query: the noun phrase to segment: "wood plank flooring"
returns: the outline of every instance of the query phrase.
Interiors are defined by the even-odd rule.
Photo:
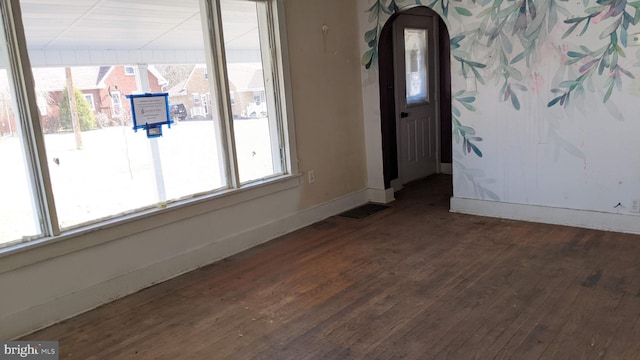
[[[338,217],[328,219],[228,259],[142,291],[26,337],[30,339],[60,340],[61,359],[561,359],[640,359],[640,236],[471,216],[448,213],[451,176],[434,176],[403,189],[388,209],[361,220]]]

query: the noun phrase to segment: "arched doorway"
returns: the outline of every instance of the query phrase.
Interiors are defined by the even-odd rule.
[[[419,6],[398,12],[387,21],[381,32],[378,49],[381,122],[384,184],[387,189],[393,187],[396,191],[404,184],[423,174],[428,175],[431,171],[430,166],[435,166],[435,173],[451,173],[452,143],[450,45],[449,33],[443,21],[436,12],[426,7]],[[424,127],[425,141],[415,143],[406,139],[416,139],[416,132],[406,132],[406,126],[401,122],[418,108],[411,101],[410,89],[404,88],[406,78],[400,78],[396,75],[400,67],[403,73],[410,71],[404,66],[397,66],[404,58],[404,54],[398,54],[398,43],[403,41],[398,36],[399,23],[406,24],[405,18],[410,18],[409,24],[413,24],[416,29],[428,27],[419,24],[421,18],[425,24],[433,20],[432,27],[427,32],[435,50],[427,54],[427,64],[434,64],[434,78],[427,81],[436,81],[431,89],[423,100],[438,107],[432,124],[425,121],[425,125],[411,120],[409,128],[416,129]],[[435,142],[433,158],[418,166],[417,172],[407,168],[408,161],[406,152],[422,146],[429,152],[429,133]],[[405,62],[407,67],[414,66],[417,62],[410,60]],[[435,160],[435,164],[429,163]]]

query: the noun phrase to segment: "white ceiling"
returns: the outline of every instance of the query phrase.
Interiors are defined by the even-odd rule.
[[[113,62],[131,63],[135,62],[123,55],[138,52],[162,54],[155,63],[166,62],[174,57],[176,62],[187,61],[191,54],[203,54],[203,34],[200,12],[200,0],[20,0],[27,45],[35,60],[34,67],[43,62],[58,66],[57,62],[72,62],[76,56],[68,56],[70,52],[81,55],[89,51],[93,56],[90,63]],[[243,51],[257,50],[259,46],[254,2],[245,0],[223,0],[221,4],[226,46],[228,51],[238,50]],[[112,56],[107,59],[100,59],[106,51],[116,51],[118,56]],[[86,58],[92,58],[88,56],[79,56],[78,65],[88,65]]]

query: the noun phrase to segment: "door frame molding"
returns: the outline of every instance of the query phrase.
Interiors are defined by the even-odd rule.
[[[429,77],[430,81],[434,81],[434,89],[432,101],[435,109],[434,113],[435,141],[435,156],[436,160],[435,169],[435,173],[440,173],[440,136],[440,125],[441,121],[440,110],[440,78],[438,32],[438,17],[431,14],[422,14],[418,15],[407,12],[401,12],[393,20],[391,24],[392,30],[392,36],[397,40],[396,33],[399,19],[403,16],[422,18],[428,18],[431,23],[433,33],[428,33],[427,42],[433,41],[433,54],[429,53],[428,58],[429,62],[433,61],[434,70],[433,73],[433,78]],[[401,119],[397,109],[395,114],[397,163],[398,168],[397,181],[392,180],[391,185],[395,191],[399,191],[407,181],[403,177],[404,164],[401,154],[402,139],[401,132]],[[399,73],[399,61],[404,60],[405,54],[398,54],[396,47],[397,44],[392,44],[393,51],[394,87],[394,102],[396,105],[399,100],[407,96],[400,96],[397,91],[398,79],[395,75]],[[430,85],[428,91],[431,92]],[[430,127],[431,123],[426,125]],[[431,65],[427,65],[428,69]]]
[[[440,55],[436,57],[437,70],[435,75],[439,84],[436,93],[437,99],[436,120],[436,147],[437,155],[436,172],[441,173],[444,167],[450,166],[451,158],[452,135],[451,130],[451,83],[449,35],[448,30],[441,17],[433,10],[424,6],[412,6],[398,11],[389,18],[381,31],[378,46],[378,53],[381,129],[382,134],[383,174],[385,189],[393,188],[395,192],[401,188],[401,182],[399,178],[398,157],[398,139],[396,126],[397,120],[394,89],[395,85],[393,38],[393,24],[399,15],[404,14],[422,16],[434,16],[437,29],[440,33],[436,46],[440,50]],[[443,55],[447,64],[442,64]]]

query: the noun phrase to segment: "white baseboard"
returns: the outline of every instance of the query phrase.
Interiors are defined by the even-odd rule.
[[[617,214],[583,210],[560,208],[532,205],[516,204],[473,199],[460,198],[452,197],[450,203],[451,212],[518,220],[570,226],[593,229],[635,234],[640,234],[640,216],[625,214]]]
[[[440,172],[443,174],[452,174],[452,163],[440,163]]]
[[[389,203],[395,200],[394,193],[394,189],[392,188],[386,189],[382,189],[368,188],[369,201],[376,203],[380,203],[384,204]]]
[[[403,189],[403,185],[401,180],[398,178],[391,180],[390,184],[390,188],[392,188],[394,192],[397,192]]]
[[[277,220],[216,241],[170,258],[164,259],[150,265],[88,287],[78,289],[66,295],[9,315],[0,320],[0,339],[15,339],[66,319],[75,316],[122,297],[212,263],[316,222],[366,203],[369,201],[369,192],[364,189],[359,191],[296,213]]]

